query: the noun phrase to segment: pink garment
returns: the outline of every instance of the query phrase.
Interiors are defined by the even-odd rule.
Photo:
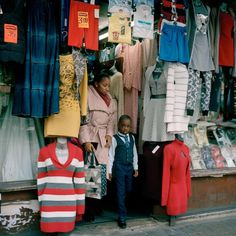
[[[80,130],[79,139],[82,144],[89,142],[94,142],[98,144],[95,154],[97,158],[99,163],[108,164],[108,148],[105,147],[106,142],[105,137],[107,135],[113,136],[113,131],[114,113],[115,109],[114,104],[110,95],[111,101],[110,105],[108,107],[105,102],[97,92],[93,86],[89,86],[88,93],[88,107],[89,123],[85,125],[81,126]]]
[[[132,133],[136,133],[137,126],[138,110],[138,93],[141,89],[142,66],[142,44],[138,41],[133,45],[128,45],[126,44],[121,46],[122,50],[120,52],[123,56],[124,57],[123,66],[123,77],[125,92],[124,90],[125,95],[124,100],[124,108],[125,114],[130,115],[132,119]]]

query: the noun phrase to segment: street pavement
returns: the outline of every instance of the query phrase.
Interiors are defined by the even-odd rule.
[[[101,217],[97,217],[94,223],[81,222],[77,223],[76,227],[72,233],[48,234],[41,233],[38,226],[34,229],[30,229],[27,231],[20,232],[14,236],[85,236],[114,236],[118,235],[125,236],[133,235],[138,236],[236,236],[236,209],[209,213],[195,214],[197,215],[182,216],[177,218],[175,226],[169,226],[169,223],[164,219],[155,219],[155,216],[149,217],[141,216],[132,216],[127,219],[127,229],[120,229],[117,225],[116,218],[116,214],[107,212]],[[0,232],[0,236],[5,236],[10,235]]]
[[[175,226],[169,226],[168,222],[161,222],[151,217],[131,219],[127,220],[127,229],[120,229],[115,221],[106,222],[100,223],[94,223],[79,225],[76,228],[72,233],[68,234],[59,234],[59,236],[76,236],[80,235],[87,236],[93,235],[98,236],[133,235],[138,236],[143,236],[147,235],[154,236],[236,236],[236,212],[222,212],[218,214],[216,213],[212,214],[198,215],[193,217],[189,217],[177,219]]]

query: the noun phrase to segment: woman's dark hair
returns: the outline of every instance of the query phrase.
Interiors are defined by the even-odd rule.
[[[124,120],[130,120],[131,122],[131,117],[128,115],[121,115],[119,119],[118,124],[119,124]]]
[[[108,70],[104,69],[103,68],[100,72],[95,74],[93,81],[93,86],[95,83],[99,83],[105,78],[110,78],[110,76]]]

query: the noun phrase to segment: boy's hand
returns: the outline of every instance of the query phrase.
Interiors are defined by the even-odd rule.
[[[134,175],[134,177],[138,177],[138,170],[135,170],[134,173],[133,177]]]
[[[108,180],[111,181],[112,179],[112,175],[113,174],[109,173]]]

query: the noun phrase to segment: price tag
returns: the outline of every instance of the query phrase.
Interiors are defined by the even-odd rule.
[[[94,16],[95,18],[99,18],[99,9],[94,9]]]
[[[89,28],[89,21],[88,12],[86,12],[78,11],[78,28]]]
[[[158,144],[152,151],[153,154],[155,154],[160,147]]]
[[[9,24],[4,24],[4,42],[8,43],[12,43],[17,44],[18,40],[18,30],[17,25]]]

